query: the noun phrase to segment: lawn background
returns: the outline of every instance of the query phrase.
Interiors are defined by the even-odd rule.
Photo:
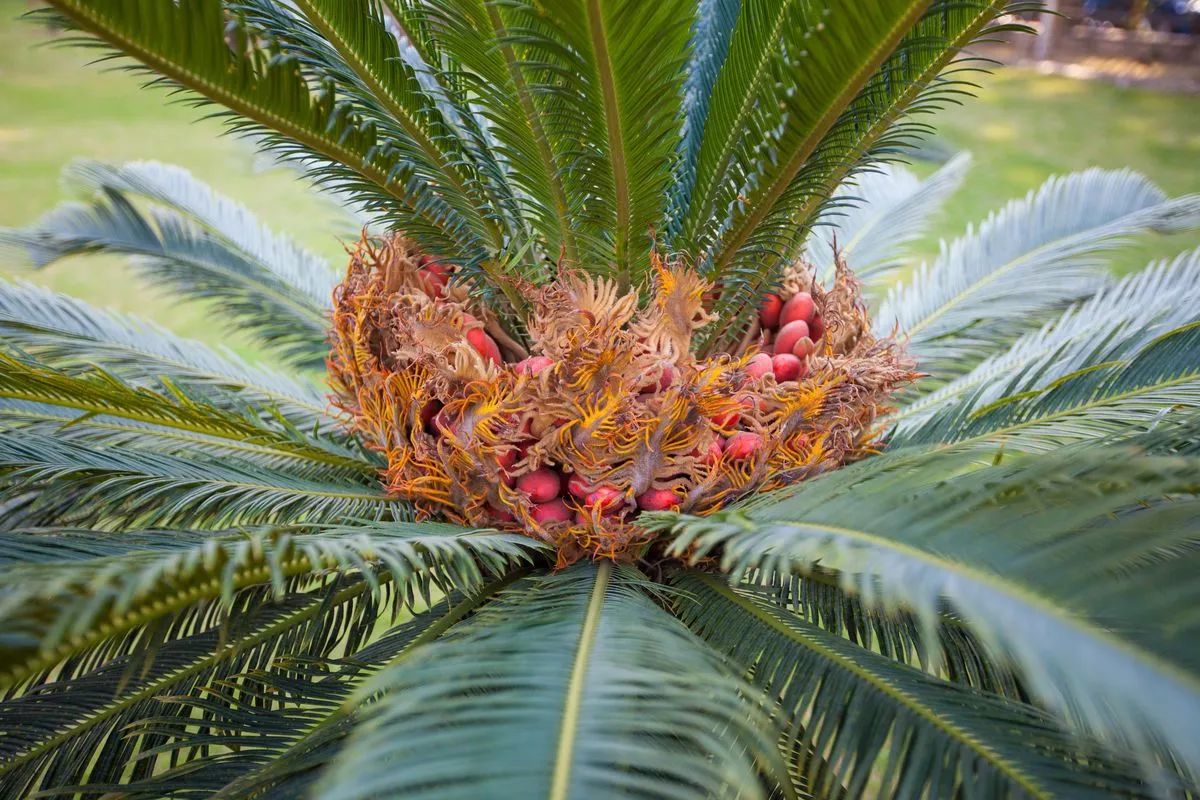
[[[87,65],[94,53],[45,45],[52,40],[42,28],[17,18],[31,6],[23,0],[0,0],[0,227],[26,225],[71,193],[60,184],[59,173],[72,159],[80,157],[116,162],[141,158],[176,163],[246,205],[272,227],[290,233],[315,250],[340,262],[345,231],[332,209],[286,171],[257,172],[252,151],[245,143],[222,134],[222,124],[185,105],[168,103],[165,91],[140,89],[143,78],[105,66]],[[949,202],[935,230],[917,245],[922,256],[936,255],[939,238],[953,237],[1011,198],[1023,195],[1049,176],[1092,166],[1133,168],[1146,174],[1171,195],[1200,191],[1200,96],[1164,94],[1038,74],[1028,70],[1006,69],[984,80],[978,98],[939,113],[932,121],[948,144],[971,151],[975,162],[962,189]],[[228,344],[246,354],[253,349],[215,324],[205,307],[164,298],[139,283],[115,257],[74,258],[35,274],[12,263],[0,263],[0,275],[36,281],[104,307],[137,313],[192,337]],[[1151,259],[1173,255],[1200,242],[1200,234],[1193,232],[1169,237],[1144,238],[1117,255],[1117,270],[1137,269]]]

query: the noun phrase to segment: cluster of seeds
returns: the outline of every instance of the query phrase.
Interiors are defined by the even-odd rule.
[[[826,292],[801,264],[790,273],[781,295],[764,303],[759,335],[740,351],[701,359],[692,352],[693,334],[714,319],[704,305],[710,286],[693,272],[654,257],[655,283],[644,302],[608,281],[565,270],[549,286],[517,286],[532,308],[519,341],[453,280],[453,272],[402,238],[361,242],[353,252],[346,279],[336,290],[330,370],[336,403],[365,442],[386,456],[385,485],[426,514],[445,516],[466,524],[509,527],[556,544],[561,564],[584,556],[637,557],[652,543],[636,519],[642,511],[674,509],[707,514],[752,491],[785,485],[862,456],[874,448],[874,421],[894,388],[914,375],[894,342],[871,336],[856,283],[844,267]]]

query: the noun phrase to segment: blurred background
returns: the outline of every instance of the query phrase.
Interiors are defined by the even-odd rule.
[[[1004,63],[990,76],[981,76],[978,97],[937,113],[930,121],[940,132],[912,168],[925,175],[955,151],[970,150],[975,160],[961,189],[950,199],[934,230],[917,244],[920,258],[936,255],[939,240],[955,237],[1007,201],[1025,194],[1050,176],[1094,166],[1110,168],[1128,166],[1147,175],[1171,195],[1200,191],[1200,0],[1050,0],[1062,17],[1033,20],[1043,35],[987,45],[977,53]],[[272,227],[291,234],[316,251],[340,261],[345,240],[354,235],[343,216],[285,170],[264,168],[246,143],[223,134],[222,124],[183,104],[169,102],[165,91],[140,89],[143,79],[108,65],[88,65],[89,52],[56,46],[55,36],[19,17],[33,5],[25,0],[0,0],[0,227],[26,225],[71,193],[58,179],[63,167],[77,157],[111,161],[154,159],[181,165],[218,190],[244,203]],[[210,324],[202,306],[180,307],[141,285],[116,258],[91,257],[66,261],[38,274],[0,262],[0,276],[35,281],[106,307],[140,314],[193,338],[229,345],[246,356],[253,350]],[[1117,268],[1136,269],[1155,258],[1171,256],[1195,244],[1193,233],[1139,240],[1121,252]]]

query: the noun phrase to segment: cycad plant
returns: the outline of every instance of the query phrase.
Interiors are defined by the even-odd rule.
[[[2,240],[36,265],[94,250],[128,255],[145,279],[209,306],[292,368],[290,376],[27,284],[0,287],[0,620],[0,793],[3,797],[218,798],[1171,797],[1192,797],[1200,764],[1200,411],[1200,250],[1114,281],[1107,256],[1128,236],[1200,224],[1200,197],[1170,199],[1140,175],[1094,170],[1057,179],[1009,204],[914,272],[904,254],[967,165],[957,157],[924,182],[889,163],[924,129],[912,116],[960,94],[975,63],[963,49],[1013,26],[1005,16],[1034,6],[993,0],[658,0],[55,0],[44,17],[199,105],[215,105],[231,127],[344,201],[365,227],[341,273],[173,166],[76,164],[69,175],[86,195]]]

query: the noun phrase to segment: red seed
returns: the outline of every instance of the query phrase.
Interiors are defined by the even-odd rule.
[[[592,491],[587,482],[582,476],[577,473],[570,476],[567,482],[567,490],[573,496],[580,499],[586,498]]]
[[[603,513],[608,513],[616,509],[622,502],[625,493],[612,486],[602,485],[588,495],[583,502],[590,509],[598,509]]]
[[[804,363],[796,356],[789,353],[775,355],[772,362],[775,379],[779,383],[798,380]]]
[[[474,328],[466,332],[466,337],[470,345],[486,359],[497,365],[501,363],[501,356],[497,343],[481,328]]]
[[[807,337],[803,337],[796,342],[792,349],[792,353],[799,358],[804,359],[813,354],[816,350],[816,346],[812,339]]]
[[[825,326],[822,315],[816,312],[809,322],[810,332],[810,336],[814,341],[818,341],[824,336],[825,330]]]
[[[679,506],[680,501],[676,492],[663,489],[651,489],[637,497],[638,507],[644,510],[653,511],[666,510]]]
[[[741,415],[739,411],[731,411],[712,418],[712,422],[719,428],[723,430],[727,430],[733,428],[740,421]]]
[[[779,320],[781,327],[795,321],[803,321],[807,323],[814,316],[815,306],[811,294],[807,292],[799,292],[787,301],[782,308]]]
[[[519,374],[536,375],[553,365],[553,360],[545,356],[532,356],[519,362],[514,366],[514,370]]]
[[[554,499],[547,502],[536,504],[531,511],[531,516],[537,524],[542,525],[564,522],[569,522],[573,516],[572,512],[561,499]]]
[[[749,360],[745,368],[745,372],[753,379],[759,379],[773,372],[771,356],[765,353],[759,353]]]
[[[729,458],[738,460],[747,458],[761,447],[762,441],[759,435],[747,432],[739,432],[730,437],[725,443],[725,453]]]
[[[792,352],[795,343],[801,339],[809,336],[809,329],[807,323],[803,321],[794,321],[789,323],[780,329],[776,342],[775,353],[779,354]]]
[[[706,465],[713,465],[717,463],[723,455],[724,447],[724,442],[720,439],[715,439],[710,442],[703,461]]]
[[[558,473],[546,467],[542,467],[519,477],[516,484],[518,491],[526,494],[533,503],[545,503],[557,497],[561,491],[561,478]]]
[[[441,278],[444,282],[448,281],[452,269],[451,266],[435,261],[428,261],[423,264],[423,269]]]
[[[778,328],[780,317],[784,304],[780,297],[775,294],[767,294],[764,297],[760,306],[760,321],[763,328],[770,329]]]

